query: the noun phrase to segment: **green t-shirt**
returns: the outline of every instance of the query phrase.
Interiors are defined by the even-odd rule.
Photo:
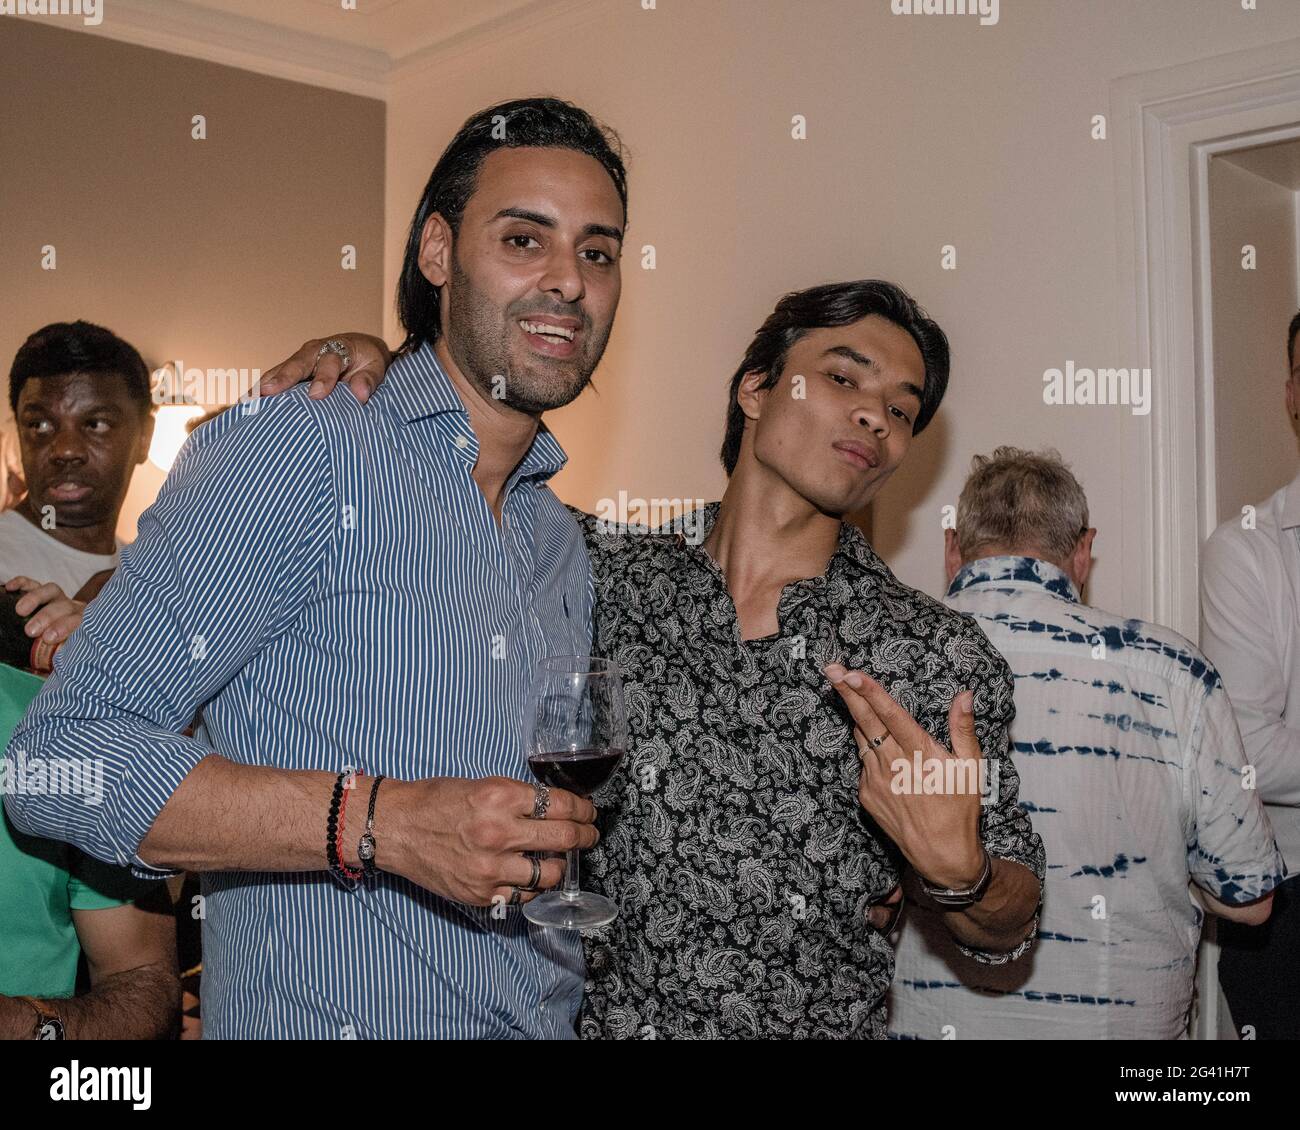
[[[74,993],[81,949],[71,911],[111,908],[128,903],[137,884],[128,871],[92,860],[67,843],[31,838],[14,829],[0,807],[0,924],[0,996],[26,995],[47,998],[71,997]],[[0,750],[4,749],[19,721],[43,684],[43,679],[0,663]],[[9,767],[0,771],[0,791],[12,791],[21,784]]]

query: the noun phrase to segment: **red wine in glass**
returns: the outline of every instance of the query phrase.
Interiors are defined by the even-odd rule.
[[[542,659],[533,672],[525,727],[526,755],[533,774],[544,785],[586,797],[609,780],[628,746],[626,707],[618,668],[612,661],[588,656],[556,656]],[[605,925],[618,915],[617,905],[601,895],[579,889],[579,851],[568,851],[566,872],[562,887],[539,895],[523,906],[524,916],[535,925],[564,929],[587,929]]]
[[[561,788],[585,798],[598,789],[609,779],[625,752],[623,749],[582,749],[574,751],[559,751],[538,753],[529,757],[530,768],[539,781],[551,787]]]

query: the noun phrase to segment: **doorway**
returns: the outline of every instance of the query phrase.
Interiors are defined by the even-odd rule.
[[[1213,493],[1206,506],[1216,525],[1240,515],[1244,507],[1268,497],[1295,477],[1297,460],[1295,438],[1285,411],[1282,386],[1287,374],[1286,329],[1300,305],[1300,254],[1297,247],[1297,217],[1300,206],[1300,137],[1291,140],[1222,151],[1210,157],[1208,211],[1211,271],[1213,472],[1209,484]]]
[[[1297,237],[1292,163],[1300,140],[1300,41],[1289,41],[1120,78],[1111,86],[1111,118],[1114,128],[1122,354],[1153,370],[1153,409],[1149,417],[1122,420],[1122,526],[1126,566],[1124,607],[1129,613],[1167,625],[1194,640],[1199,637],[1199,555],[1201,544],[1221,519],[1266,496],[1295,474],[1295,441],[1287,431],[1282,399],[1287,321],[1297,308]],[[1208,931],[1199,954],[1197,1004],[1190,1031],[1195,1039],[1237,1038],[1217,985],[1217,947]],[[1246,245],[1255,246],[1254,267],[1244,267]],[[1265,467],[1271,449],[1277,461]]]

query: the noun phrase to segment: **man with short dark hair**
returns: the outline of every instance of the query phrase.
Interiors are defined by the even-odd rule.
[[[974,619],[1013,668],[1016,688],[1011,747],[1021,784],[1020,804],[1032,814],[1049,862],[1037,945],[1031,959],[1012,969],[977,966],[953,948],[931,904],[916,898],[901,930],[890,1007],[890,1031],[903,1039],[1178,1039],[1186,1036],[1204,910],[1244,924],[1265,921],[1283,866],[1250,776],[1229,701],[1217,674],[1189,641],[1158,625],[1112,615],[1083,603],[1094,535],[1082,486],[1057,454],[1004,447],[977,459],[959,499],[956,528],[946,530],[947,605]]]
[[[1300,476],[1241,517],[1222,523],[1205,543],[1202,560],[1201,599],[1203,646],[1222,674],[1259,787],[1290,876],[1278,889],[1270,922],[1257,929],[1240,929],[1229,922],[1220,929],[1219,977],[1237,1031],[1258,1039],[1300,1039],[1300,825]],[[1300,316],[1297,312],[1287,327],[1285,405],[1294,426],[1300,423]]]
[[[29,616],[29,634],[56,645],[68,637],[90,593],[82,591],[94,577],[117,568],[119,544],[115,531],[134,468],[147,460],[154,425],[149,373],[139,351],[107,329],[84,321],[49,324],[28,337],[14,358],[9,378],[9,400],[15,419],[27,492],[13,508],[0,513],[0,583],[10,591],[22,590],[18,613]]]
[[[116,523],[133,468],[146,457],[152,426],[148,373],[138,351],[106,329],[80,321],[49,325],[28,337],[11,367],[9,395],[17,419],[27,492],[14,509],[0,513],[0,582],[10,591],[24,590],[16,610],[26,617],[29,636],[60,644],[74,630],[97,574],[117,567]],[[88,857],[69,844],[15,833],[0,814],[0,1038],[158,1038],[174,1031],[178,998],[174,931],[168,892]],[[37,676],[7,667],[0,668],[0,749],[41,685]],[[45,785],[41,762],[27,762],[20,746],[13,762],[0,763],[0,794]],[[76,996],[77,963],[84,954],[91,979],[89,992]],[[99,798],[82,793],[73,802],[92,807]]]
[[[593,806],[569,792],[531,785],[521,735],[531,668],[542,656],[590,650],[591,582],[579,528],[545,485],[566,459],[539,417],[580,394],[606,345],[619,297],[627,182],[614,138],[583,110],[555,99],[525,99],[492,106],[470,117],[436,163],[412,222],[398,299],[408,339],[385,384],[364,404],[342,394],[311,410],[301,389],[213,420],[192,435],[114,578],[94,603],[14,739],[40,756],[103,757],[106,804],[94,818],[58,796],[8,796],[14,823],[158,878],[180,868],[203,874],[204,1037],[573,1037],[583,978],[577,933],[530,931],[517,905],[561,881],[563,861],[530,855],[594,845]],[[201,706],[203,720],[194,740],[178,733]]]

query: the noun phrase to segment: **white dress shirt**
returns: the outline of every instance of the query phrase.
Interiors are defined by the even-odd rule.
[[[1257,782],[1290,874],[1300,871],[1300,481],[1300,476],[1267,500],[1220,526],[1207,541],[1203,551],[1201,576],[1202,648],[1219,670],[1232,702],[1249,760],[1257,768]]]

